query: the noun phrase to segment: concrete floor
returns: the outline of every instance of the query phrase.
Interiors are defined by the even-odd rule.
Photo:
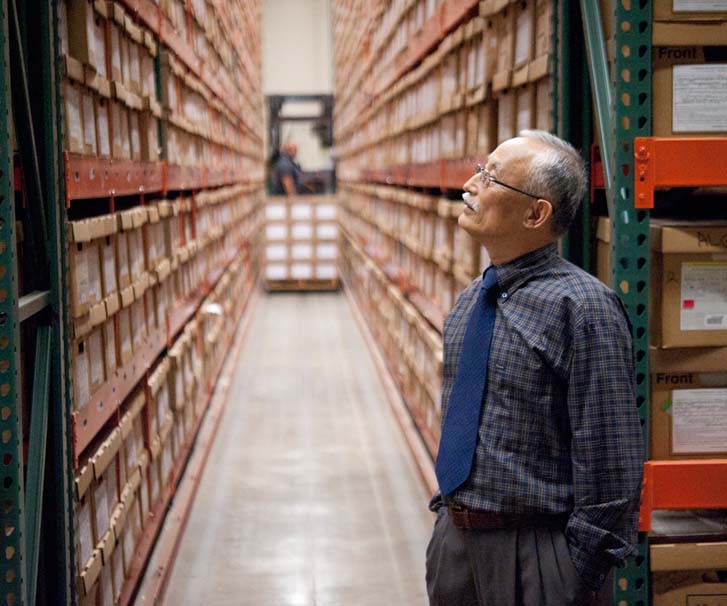
[[[391,411],[363,339],[343,294],[272,294],[259,301],[230,391],[229,400],[188,522],[164,602],[176,606],[421,606],[427,603],[424,579],[424,555],[434,521],[426,508],[428,499]]]

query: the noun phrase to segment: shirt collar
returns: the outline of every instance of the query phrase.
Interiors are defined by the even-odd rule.
[[[553,264],[555,260],[559,258],[556,244],[552,243],[495,267],[497,274],[498,289],[502,292],[507,292],[511,293],[521,286],[534,276],[540,273],[545,269]]]

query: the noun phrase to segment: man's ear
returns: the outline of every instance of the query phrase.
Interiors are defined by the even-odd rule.
[[[523,223],[526,228],[531,229],[538,229],[547,223],[553,215],[553,208],[551,203],[544,199],[537,199],[526,210]]]

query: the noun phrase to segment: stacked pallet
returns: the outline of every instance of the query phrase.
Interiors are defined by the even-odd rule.
[[[326,196],[300,196],[296,197],[268,197],[265,207],[266,226],[265,231],[265,285],[268,290],[329,290],[338,288],[338,271],[337,267],[339,231],[337,222],[338,210],[335,198]]]
[[[527,128],[553,129],[551,59],[553,52],[553,3],[546,0],[489,0],[483,1],[422,0],[411,2],[391,1],[369,6],[343,1],[334,4],[334,42],[337,54],[335,130],[343,237],[341,259],[342,277],[351,290],[383,350],[389,366],[432,454],[436,452],[440,422],[442,329],[444,318],[465,286],[490,264],[488,253],[456,225],[462,209],[459,192],[476,167],[498,143]]]
[[[69,300],[73,436],[76,496],[75,519],[77,590],[81,604],[129,604],[199,427],[236,328],[256,280],[263,223],[262,101],[260,75],[260,2],[154,1],[64,0],[58,5],[64,80],[62,84],[66,180]]]

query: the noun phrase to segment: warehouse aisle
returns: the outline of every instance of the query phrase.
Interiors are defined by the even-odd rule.
[[[176,560],[164,602],[175,605],[246,606],[419,606],[425,603],[424,556],[433,521],[426,507],[426,495],[344,294],[274,294],[260,301],[241,355],[227,405]]]

